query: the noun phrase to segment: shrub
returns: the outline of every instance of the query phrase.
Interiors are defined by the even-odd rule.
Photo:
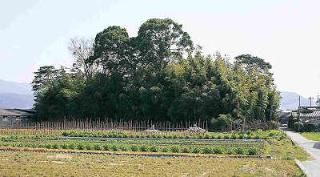
[[[234,149],[232,148],[230,148],[226,150],[226,153],[230,155],[233,154],[234,154]]]
[[[106,151],[110,150],[109,146],[106,144],[104,146],[103,144],[103,149]]]
[[[88,144],[87,146],[86,144],[86,148],[85,146],[86,150],[92,150],[92,147]]]
[[[232,116],[229,114],[221,114],[217,117],[219,118],[212,118],[210,122],[210,129],[220,131],[225,131],[231,123],[232,119]]]
[[[149,151],[148,150],[147,146],[144,145],[140,147],[140,151],[145,152]]]
[[[152,146],[149,150],[152,152],[158,152],[159,151],[157,147],[156,146]]]
[[[75,149],[75,145],[73,144],[69,144],[68,148],[71,149]]]
[[[217,139],[215,135],[211,135],[211,137],[209,138],[213,139]]]
[[[81,144],[80,143],[77,147],[77,149],[82,150],[84,150],[84,146]]]
[[[275,136],[275,133],[271,131],[271,132],[268,133],[268,137],[272,137]]]
[[[59,149],[59,145],[55,144],[53,144],[52,147],[54,149]]]
[[[196,147],[192,149],[192,153],[200,153],[200,149]]]
[[[122,151],[128,151],[128,148],[125,146],[121,146],[120,149]]]
[[[160,150],[163,152],[168,152],[169,151],[168,148],[164,147]]]
[[[114,151],[118,151],[118,147],[116,145],[112,145],[114,146],[111,146],[111,150]]]
[[[235,151],[233,151],[237,154],[242,155],[244,154],[244,149],[242,148],[235,148]]]
[[[303,126],[303,130],[301,130],[307,132],[316,131],[317,127],[317,125],[310,123],[305,123]]]
[[[276,121],[271,121],[267,123],[268,127],[266,128],[271,129],[278,129],[280,127],[280,123]]]
[[[177,146],[173,146],[172,148],[171,146],[171,152],[174,153],[179,153],[179,148]]]
[[[249,148],[248,150],[248,154],[251,155],[257,155],[258,151],[256,148]]]
[[[224,139],[230,139],[230,136],[228,135],[224,135]]]
[[[231,137],[233,139],[237,139],[238,138],[236,134],[232,134]]]
[[[294,126],[294,130],[297,131],[302,131],[304,128],[304,124],[301,122],[296,122],[292,125]]]
[[[130,147],[131,151],[135,152],[139,150],[140,149],[136,146],[134,145]]]
[[[60,147],[63,149],[68,149],[68,146],[65,144],[64,144]]]
[[[102,149],[100,145],[98,144],[97,143],[94,147],[94,150],[101,150]]]
[[[202,149],[202,153],[205,154],[211,154],[213,152],[211,148],[207,147],[206,147]]]
[[[182,149],[182,153],[190,153],[190,149],[185,147]]]
[[[211,150],[216,154],[223,154],[224,151],[222,147],[215,147]]]

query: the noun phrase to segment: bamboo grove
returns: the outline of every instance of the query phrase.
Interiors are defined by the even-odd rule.
[[[271,71],[271,65],[260,58],[247,54],[241,55],[232,59],[222,56],[218,53],[214,55],[204,55],[199,46],[195,46],[189,34],[183,30],[182,26],[170,19],[149,19],[140,26],[137,36],[129,37],[126,29],[119,26],[111,26],[98,33],[93,41],[81,39],[72,39],[69,48],[74,57],[74,65],[70,68],[64,67],[58,68],[51,66],[42,66],[35,73],[33,84],[36,100],[34,107],[37,113],[36,120],[91,119],[134,120],[168,121],[172,122],[185,121],[208,121],[213,128],[220,129],[225,129],[237,123],[251,125],[250,123],[259,122],[267,123],[276,120],[279,103],[279,94],[276,89]]]

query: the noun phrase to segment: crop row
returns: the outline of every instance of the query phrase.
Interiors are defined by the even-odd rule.
[[[145,145],[134,145],[112,144],[80,144],[82,143],[76,144],[72,143],[68,144],[60,144],[52,143],[48,144],[26,143],[0,143],[0,146],[19,147],[37,148],[56,149],[86,150],[107,151],[121,151],[144,152],[154,152],[175,153],[179,153],[212,154],[225,154],[252,155],[256,155],[260,153],[260,149],[252,147],[248,148],[242,147],[226,147],[220,146],[208,147],[191,147],[177,146],[177,145],[169,147],[165,147]]]
[[[255,135],[240,133],[232,133],[224,134],[216,133],[218,134],[213,133],[197,134],[175,133],[149,133],[135,132],[129,133],[113,131],[64,131],[61,135],[68,137],[87,137],[108,138],[143,138],[174,139],[262,139],[263,137],[259,135]]]
[[[203,140],[181,139],[115,139],[83,138],[71,138],[49,137],[25,136],[0,136],[0,141],[5,142],[14,142],[29,143],[27,142],[40,143],[52,142],[59,143],[89,143],[112,144],[123,144],[136,145],[169,146],[173,145],[186,146],[215,146],[236,147],[255,147],[262,148],[265,143],[264,141],[255,141],[235,140],[237,141],[231,140]]]
[[[188,131],[137,131],[115,130],[81,130],[77,129],[71,130],[50,130],[22,129],[0,129],[0,135],[20,135],[45,137],[52,136],[79,137],[85,137],[108,138],[146,138],[179,139],[257,139],[284,138],[285,136],[283,132],[276,130],[269,130],[265,131],[257,130],[259,131],[238,132],[223,132],[225,133],[217,132],[210,132],[199,134],[195,134]]]

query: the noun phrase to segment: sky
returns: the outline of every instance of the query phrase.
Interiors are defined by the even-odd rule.
[[[68,50],[70,39],[76,37],[93,39],[97,33],[111,25],[119,25],[126,28],[131,36],[135,36],[140,25],[149,18],[164,18],[169,17],[183,25],[183,29],[189,33],[195,43],[202,46],[206,54],[212,54],[218,51],[231,57],[246,53],[254,55],[264,59],[272,64],[276,85],[280,91],[294,91],[306,97],[320,95],[320,0],[261,0],[257,1],[249,0],[137,0],[48,0],[0,0],[0,79],[9,81],[22,82],[32,82],[33,72],[42,65],[71,65],[72,58]]]

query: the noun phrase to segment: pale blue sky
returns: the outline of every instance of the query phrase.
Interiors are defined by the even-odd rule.
[[[21,82],[30,82],[34,71],[41,65],[47,64],[64,65],[70,64],[72,60],[67,48],[70,37],[81,37],[94,38],[95,34],[110,25],[120,25],[126,27],[132,37],[136,35],[138,28],[146,19],[156,17],[169,17],[184,25],[184,29],[190,33],[195,43],[200,44],[208,54],[218,51],[227,54],[231,57],[244,53],[249,53],[264,58],[273,65],[276,83],[280,90],[295,91],[305,96],[320,94],[320,0],[314,0],[210,0],[130,0],[56,0],[52,1],[38,0],[0,0],[0,79]]]

